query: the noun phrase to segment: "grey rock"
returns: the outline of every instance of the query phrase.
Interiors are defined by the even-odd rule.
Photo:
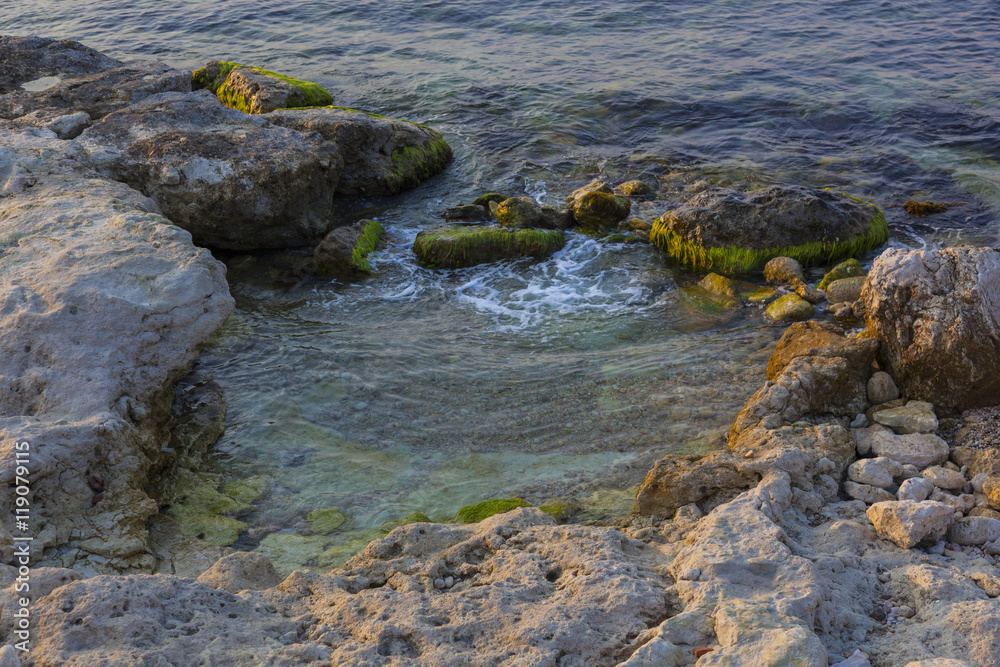
[[[983,545],[1000,539],[1000,520],[993,518],[977,516],[970,516],[961,519],[952,524],[948,531],[948,540],[961,545]]]
[[[860,276],[841,279],[831,282],[825,290],[830,303],[855,302],[860,298],[865,278]]]
[[[849,426],[852,429],[859,429],[866,428],[869,424],[867,416],[863,413],[858,413],[854,419],[851,422]]]
[[[867,484],[858,483],[851,481],[844,482],[844,490],[847,495],[854,499],[863,501],[867,504],[871,504],[879,502],[896,500],[896,496],[884,489]]]
[[[830,667],[871,667],[871,664],[866,654],[862,653],[860,650],[856,650],[851,656],[844,660],[834,664]]]
[[[934,485],[930,480],[920,477],[913,477],[905,480],[901,483],[897,492],[897,500],[910,500],[918,502],[926,500],[934,490]]]
[[[361,220],[354,224],[335,228],[314,249],[314,260],[318,272],[328,275],[333,275],[346,277],[367,275],[372,270],[367,257],[380,244],[384,230],[378,222],[371,220]]]
[[[884,489],[888,488],[893,485],[893,481],[902,474],[902,466],[896,461],[883,457],[861,459],[850,465],[848,469],[848,476],[850,480],[861,484],[866,484]]]
[[[904,406],[882,410],[874,414],[875,421],[891,428],[897,433],[901,434],[922,433],[934,433],[938,427],[938,420],[930,403],[919,401],[910,401]]]
[[[897,435],[883,427],[877,425],[855,431],[860,443],[865,442],[864,446],[859,446],[859,451],[866,446],[870,446],[870,451],[876,455],[890,458],[904,465],[909,464],[922,468],[942,463],[947,460],[950,451],[946,442],[932,434],[919,434]]]
[[[894,542],[902,548],[907,549],[924,540],[938,540],[944,537],[948,528],[954,520],[954,509],[945,504],[933,501],[916,502],[907,500],[879,502],[872,505],[867,511],[867,516],[872,522],[879,536]]]
[[[475,222],[489,220],[489,214],[484,207],[473,204],[469,204],[450,207],[446,209],[443,216],[446,221],[453,222],[458,222],[462,221]]]
[[[878,405],[899,398],[899,391],[892,378],[889,374],[883,371],[878,371],[872,375],[867,384],[867,390],[869,401],[874,405]]]
[[[948,469],[941,466],[930,466],[922,472],[922,476],[932,482],[937,488],[949,490],[958,490],[964,487],[966,482],[965,478],[960,472]]]
[[[55,133],[58,138],[66,140],[79,136],[91,123],[91,117],[85,112],[68,112],[64,109],[52,108],[42,108],[16,119],[19,124],[24,124],[47,129]]]
[[[0,39],[0,94],[21,90],[22,84],[45,77],[70,78],[96,73],[122,66],[121,62],[75,41],[44,38],[2,35]]]

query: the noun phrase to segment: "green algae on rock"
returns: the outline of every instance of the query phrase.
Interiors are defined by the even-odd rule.
[[[415,512],[401,519],[393,521],[387,521],[380,524],[379,529],[382,533],[388,533],[398,527],[415,523],[431,523],[433,522],[427,515],[420,512]]]
[[[573,212],[575,220],[581,227],[592,229],[602,229],[615,226],[619,222],[626,219],[631,211],[631,204],[625,196],[611,194],[598,190],[594,190],[583,195],[577,199],[573,206]]]
[[[210,89],[226,106],[251,114],[263,114],[279,109],[324,106],[332,104],[334,97],[319,84],[298,79],[259,68],[226,61],[213,61],[192,73],[192,89]]]
[[[477,523],[494,515],[504,513],[522,507],[531,507],[530,503],[520,498],[514,497],[515,498],[498,499],[494,499],[486,501],[473,505],[463,507],[456,513],[455,521],[459,523]]]
[[[859,256],[885,243],[889,236],[884,214],[876,206],[842,193],[794,186],[772,186],[746,194],[725,188],[711,188],[700,193],[680,207],[661,216],[655,221],[650,240],[676,260],[693,267],[725,273],[742,273],[760,270],[770,259],[781,256],[789,257],[807,266],[832,261],[845,256]]]
[[[838,264],[825,274],[821,281],[817,284],[817,288],[825,291],[829,284],[837,280],[853,277],[862,277],[866,275],[865,271],[858,260],[853,257]]]
[[[318,272],[327,275],[367,275],[373,271],[369,257],[378,247],[384,235],[384,229],[376,220],[364,220],[351,225],[334,229],[318,244],[314,251],[314,259]]]
[[[511,230],[488,227],[444,227],[420,232],[415,239],[413,248],[419,262],[431,268],[448,269],[467,267],[507,259],[515,259],[525,257],[544,258],[561,249],[565,244],[564,234],[558,230],[525,229]]]
[[[480,206],[489,211],[491,203],[499,203],[509,198],[508,195],[501,194],[493,192],[488,192],[481,195],[471,202],[474,205]]]
[[[541,226],[543,219],[542,207],[531,197],[512,197],[496,203],[495,213],[498,224],[503,227],[514,228],[528,228]]]
[[[306,521],[311,532],[315,534],[326,535],[333,532],[344,525],[349,519],[348,515],[335,508],[322,508],[310,511],[306,516]]]
[[[797,294],[787,294],[777,299],[770,304],[766,311],[767,316],[772,320],[776,322],[788,322],[806,320],[812,317],[815,313],[814,307],[807,301]]]

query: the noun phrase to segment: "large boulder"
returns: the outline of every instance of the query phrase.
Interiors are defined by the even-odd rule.
[[[0,402],[0,484],[9,489],[15,481],[15,443],[28,442],[30,451],[32,551],[36,559],[84,571],[152,570],[154,563],[148,548],[147,521],[158,507],[143,491],[166,461],[174,383],[186,373],[191,362],[234,307],[225,280],[225,267],[206,250],[195,248],[188,233],[161,217],[155,203],[121,183],[107,181],[66,155],[68,144],[45,130],[0,123],[0,239],[5,239],[0,257]],[[14,533],[14,493],[0,496],[4,534]]]
[[[846,256],[864,254],[888,241],[888,230],[883,213],[877,207],[838,192],[787,185],[776,185],[748,193],[717,187],[704,190],[676,209],[655,220],[650,240],[678,261],[701,268],[730,273],[760,270],[770,259],[780,256],[790,257],[805,265],[817,264]]]
[[[53,39],[31,36],[13,36],[1,35],[0,40],[0,95],[20,90],[22,85],[46,77],[61,79],[93,74],[121,66],[121,62],[75,41]]]
[[[562,248],[565,243],[564,233],[559,230],[527,229],[505,229],[490,227],[455,226],[423,231],[417,234],[413,248],[419,262],[431,268],[448,269],[467,267],[507,259],[515,259],[527,257],[546,258]]]
[[[961,410],[1000,404],[1000,334],[1000,254],[989,248],[963,246],[931,251],[888,249],[875,262],[863,289],[869,332],[881,341],[880,362],[906,396],[930,402],[937,406]]]
[[[344,165],[337,190],[341,194],[392,195],[414,187],[442,171],[452,156],[452,150],[436,130],[408,121],[389,118],[337,106],[307,109],[283,109],[262,116],[274,124],[304,132],[318,132],[323,138],[336,144],[343,158]]]
[[[225,107],[208,90],[190,94],[169,93],[158,95],[105,117],[74,141],[99,171],[111,178],[124,182],[156,201],[163,213],[173,222],[189,231],[197,244],[228,249],[272,248],[305,245],[327,233],[331,219],[334,194],[343,163],[336,145],[318,136],[272,125],[258,116],[251,116]]]
[[[217,95],[226,106],[251,114],[267,113],[278,109],[320,106],[333,104],[333,96],[320,85],[255,67],[244,66],[233,62],[212,61],[204,67],[192,73],[192,86],[196,89],[207,88]]]

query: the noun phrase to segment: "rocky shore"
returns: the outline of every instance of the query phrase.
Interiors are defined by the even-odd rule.
[[[0,665],[246,664],[425,665],[809,665],[958,667],[1000,665],[1000,469],[994,424],[1000,397],[1000,255],[989,247],[883,251],[866,275],[846,261],[817,286],[807,285],[797,261],[830,264],[883,243],[885,221],[878,208],[837,193],[784,187],[747,195],[716,189],[650,223],[628,217],[644,183],[590,184],[571,194],[560,211],[499,194],[450,210],[449,221],[484,221],[491,251],[454,245],[458,227],[417,238],[416,254],[438,268],[555,251],[566,227],[650,239],[676,260],[712,271],[698,288],[729,305],[773,299],[774,321],[808,320],[824,300],[842,324],[864,324],[860,335],[814,319],[791,324],[770,356],[768,380],[735,417],[726,449],[703,457],[666,457],[647,473],[632,515],[611,526],[562,525],[538,508],[518,507],[471,524],[412,522],[371,543],[342,567],[326,573],[297,571],[282,580],[268,558],[187,536],[180,523],[210,520],[161,513],[167,480],[189,470],[224,428],[222,389],[189,371],[200,349],[234,310],[223,267],[206,248],[251,249],[316,244],[317,270],[363,272],[382,232],[377,223],[331,229],[335,197],[358,192],[394,194],[440,172],[452,153],[437,132],[423,126],[331,106],[334,97],[315,84],[235,63],[215,62],[192,74],[157,63],[128,66],[73,42],[0,36],[0,377],[0,475],[8,488],[16,487],[15,444],[31,443],[32,570],[30,592],[16,591],[14,493],[1,497]],[[764,205],[786,219],[807,216],[809,227],[755,246],[712,220],[743,220]],[[18,652],[15,613],[24,594],[31,598],[32,651]],[[725,275],[760,268],[772,288]],[[57,82],[34,92],[21,86],[47,77]],[[204,531],[233,529],[215,522]]]

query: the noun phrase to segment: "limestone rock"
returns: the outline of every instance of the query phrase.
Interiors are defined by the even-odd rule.
[[[966,483],[966,479],[960,472],[939,466],[930,466],[922,472],[922,476],[932,482],[936,488],[950,490],[958,490],[964,487]]]
[[[615,187],[615,192],[623,195],[636,197],[651,194],[653,189],[650,185],[640,180],[631,180],[622,183]]]
[[[794,323],[788,328],[779,340],[772,355],[768,361],[767,378],[774,381],[793,359],[800,357],[840,357],[845,359],[854,370],[852,377],[854,381],[859,381],[874,359],[878,349],[878,342],[871,339],[846,337],[842,328],[832,324],[816,322]]]
[[[895,501],[897,497],[885,489],[870,485],[848,481],[844,483],[844,490],[846,494],[852,498],[863,501],[867,504],[871,504],[886,501]]]
[[[988,476],[983,485],[983,493],[988,497],[991,508],[1000,510],[1000,477],[994,476]]]
[[[877,456],[882,456],[890,458],[904,465],[909,464],[921,469],[942,463],[948,459],[949,451],[947,443],[937,436],[932,434],[918,434],[897,435],[880,426],[874,426],[867,429],[860,429],[858,433],[865,432],[858,438],[867,439],[870,443],[871,451]]]
[[[789,257],[782,256],[773,258],[766,263],[763,270],[765,280],[770,284],[793,284],[797,282],[804,282],[804,276],[802,268],[798,261]]]
[[[16,118],[42,109],[53,108],[63,109],[67,112],[85,112],[93,119],[98,119],[114,111],[119,110],[161,93],[188,93],[191,89],[190,71],[175,70],[162,63],[155,62],[132,65],[128,65],[91,74],[62,80],[54,86],[41,91],[16,91],[0,96],[0,118]]]
[[[529,258],[546,258],[564,247],[566,241],[563,232],[558,230],[524,229],[503,229],[488,227],[442,227],[436,229],[421,231],[415,239],[413,248],[419,262],[432,268],[445,269],[459,268],[508,259]]]
[[[871,664],[867,656],[859,650],[855,650],[853,654],[846,659],[830,666],[832,667],[871,667]]]
[[[0,40],[0,94],[21,90],[21,85],[47,76],[62,79],[98,73],[121,66],[123,63],[75,41],[44,38],[1,35]]]
[[[255,67],[250,67],[231,62],[213,61],[203,68],[192,73],[192,80],[195,88],[209,88],[226,106],[251,114],[263,114],[279,109],[324,106],[333,104],[333,96],[318,84],[297,79]]]
[[[1000,520],[981,516],[970,516],[959,520],[952,524],[948,531],[948,540],[961,545],[980,545],[1000,539]]]
[[[865,252],[885,242],[889,236],[883,213],[872,205],[858,201],[837,192],[787,185],[775,185],[748,193],[717,187],[704,190],[679,207],[660,217],[654,225],[650,240],[679,261],[725,273],[757,271],[775,256],[787,256],[805,264],[832,257]]]
[[[578,200],[584,196],[593,192],[601,192],[607,194],[614,194],[613,188],[607,183],[599,179],[594,179],[589,183],[575,190],[564,199],[565,203],[571,208],[576,204]]]
[[[937,658],[933,659],[909,662],[905,667],[970,667],[969,663],[961,660],[942,658]]]
[[[768,318],[775,322],[792,322],[806,320],[812,317],[815,313],[814,307],[807,301],[795,293],[782,296],[777,299],[767,306],[766,313]]]
[[[756,482],[754,475],[741,473],[730,457],[723,455],[710,455],[706,457],[674,456],[659,460],[648,473],[637,494],[635,512],[644,515],[674,516],[678,509],[691,503],[699,503],[720,496],[728,500],[740,490],[751,487]]]
[[[875,261],[864,288],[868,328],[882,343],[880,361],[906,395],[957,410],[1000,404],[1000,375],[993,370],[1000,366],[1000,254],[989,248],[963,246],[931,251],[887,250]]]
[[[337,184],[337,194],[392,195],[413,188],[441,172],[452,158],[452,150],[436,130],[409,121],[386,118],[355,110],[335,107],[322,107],[307,109],[282,109],[263,115],[269,122],[305,133],[317,132],[324,139],[335,144],[343,160],[343,169]]]
[[[830,284],[838,280],[859,277],[863,278],[866,274],[863,268],[856,258],[850,258],[836,265],[828,272],[824,276],[820,281],[817,286],[820,290],[827,290]]]
[[[163,94],[104,117],[75,140],[101,173],[131,185],[157,202],[166,217],[190,232],[197,243],[219,248],[240,249],[285,247],[308,244],[326,233],[332,213],[332,200],[343,162],[337,146],[313,134],[308,135],[272,125],[261,118],[226,108],[206,90],[191,94]]]
[[[899,391],[892,378],[889,374],[883,371],[878,371],[872,375],[867,384],[867,392],[869,400],[873,405],[878,405],[899,398]]]
[[[631,203],[626,197],[607,193],[596,189],[577,198],[572,208],[575,221],[582,227],[593,230],[600,230],[615,226],[623,220],[627,219],[631,209]]]
[[[861,296],[862,289],[865,279],[864,277],[854,277],[841,279],[831,282],[825,290],[830,303],[854,302],[858,300]]]
[[[896,461],[883,457],[878,457],[858,460],[848,468],[848,476],[850,480],[862,484],[866,484],[886,489],[893,485],[893,480],[901,476],[903,467]]]
[[[378,222],[373,220],[363,220],[351,225],[335,228],[318,244],[314,251],[314,261],[318,271],[326,275],[352,276],[371,274],[372,268],[368,256],[377,249],[383,238],[384,230]]]
[[[934,484],[928,479],[921,477],[914,477],[905,480],[901,483],[897,492],[897,500],[910,500],[918,502],[926,500],[935,489]]]
[[[209,569],[198,577],[198,581],[213,589],[223,589],[231,593],[238,593],[245,590],[262,590],[276,586],[281,580],[272,563],[263,555],[251,552],[235,552],[220,559]]]
[[[56,134],[60,139],[72,139],[78,136],[91,124],[91,116],[85,112],[74,112],[70,110],[47,107],[32,112],[16,119],[17,124],[25,124],[50,130]]]
[[[954,510],[945,504],[933,501],[916,502],[912,501],[888,501],[875,503],[866,512],[880,537],[893,541],[902,548],[907,549],[924,540],[936,541],[943,537],[954,518]]]
[[[543,220],[542,207],[532,197],[513,197],[497,204],[496,211],[497,222],[501,227],[514,228],[522,228],[541,227]]]
[[[930,403],[919,401],[910,401],[904,406],[882,410],[874,414],[874,421],[889,427],[899,434],[922,433],[934,433],[938,427],[938,420]]]

